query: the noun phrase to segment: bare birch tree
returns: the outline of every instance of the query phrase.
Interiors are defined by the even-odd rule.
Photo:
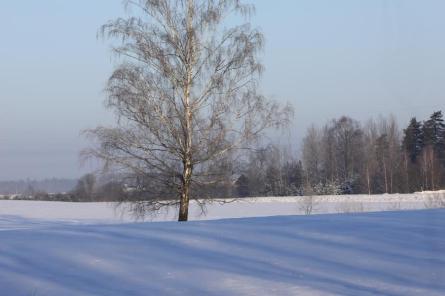
[[[263,67],[258,60],[258,54],[263,46],[263,35],[247,22],[254,9],[254,6],[244,4],[239,0],[126,0],[126,6],[131,7],[134,16],[110,21],[101,28],[101,36],[105,38],[116,38],[120,43],[112,49],[123,61],[114,71],[108,81],[106,105],[116,113],[119,119],[117,127],[99,127],[88,132],[99,144],[97,148],[89,150],[88,154],[102,159],[107,167],[112,165],[141,178],[147,178],[176,191],[177,197],[166,202],[162,195],[138,203],[142,207],[157,208],[166,204],[179,204],[179,221],[187,221],[189,200],[196,197],[192,191],[194,185],[209,184],[219,179],[207,169],[225,155],[246,147],[261,135],[265,129],[272,127],[278,128],[288,123],[292,114],[291,106],[282,106],[265,98],[256,91]],[[233,20],[243,20],[240,25],[228,28],[228,16]]]
[[[378,170],[378,163],[376,159],[377,152],[376,151],[376,143],[378,138],[378,134],[377,125],[374,119],[369,119],[365,125],[364,132],[364,137],[365,141],[364,150],[365,151],[364,155],[366,183],[367,190],[369,195],[374,194],[374,180]]]
[[[391,115],[386,118],[380,117],[378,121],[379,123],[379,130],[380,136],[385,136],[386,146],[386,151],[382,151],[380,156],[382,160],[383,164],[383,168],[385,183],[385,193],[393,193],[396,188],[395,181],[397,173],[400,168],[400,160],[402,157],[400,154],[400,150],[401,136],[399,127],[397,121],[393,115]]]
[[[321,162],[322,154],[321,147],[322,136],[319,130],[316,126],[313,125],[308,128],[306,135],[303,140],[302,156],[303,164],[305,168],[306,182],[305,186],[318,184],[321,180]]]

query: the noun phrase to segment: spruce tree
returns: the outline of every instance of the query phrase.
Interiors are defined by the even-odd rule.
[[[443,116],[441,111],[437,111],[432,114],[429,119],[424,124],[423,128],[425,149],[427,165],[428,173],[426,181],[431,184],[426,185],[432,190],[435,190],[445,185],[443,178],[445,175],[445,126]]]
[[[426,121],[423,126],[424,140],[425,145],[433,145],[434,149],[439,155],[443,154],[445,147],[445,125],[442,112],[438,111],[432,114],[429,120]]]
[[[408,127],[404,130],[404,134],[403,145],[404,149],[408,154],[412,163],[416,162],[417,158],[421,152],[424,144],[423,140],[422,123],[415,118],[412,118]]]
[[[303,166],[301,161],[295,161],[293,160],[288,162],[284,165],[283,172],[283,176],[282,178],[285,182],[284,187],[285,185],[285,195],[291,196],[300,195],[302,194],[303,180]]]

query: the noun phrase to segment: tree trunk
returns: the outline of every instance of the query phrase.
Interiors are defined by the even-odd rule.
[[[410,187],[409,183],[410,179],[409,176],[408,163],[407,154],[405,151],[404,156],[404,164],[405,168],[406,184],[406,193],[409,193],[410,191]]]
[[[386,163],[384,159],[383,162],[384,173],[385,189],[385,193],[388,193],[388,181],[387,172]]]
[[[428,178],[428,170],[427,159],[426,152],[424,152],[423,155],[423,164],[424,182],[424,190],[428,190],[429,185]]]
[[[371,195],[371,190],[370,179],[370,175],[369,166],[367,166],[366,170],[367,182],[368,190],[368,194]]]
[[[180,205],[178,221],[182,222],[187,221],[188,221],[188,212],[190,197],[190,188],[192,172],[192,168],[190,162],[185,161],[184,164],[184,168],[182,180],[182,184],[180,200]]]
[[[184,128],[183,126],[184,138],[183,167],[182,182],[180,201],[180,205],[178,221],[188,221],[188,210],[190,198],[190,188],[192,177],[192,132],[193,134],[192,125],[192,113],[190,101],[192,82],[194,58],[194,43],[192,23],[193,15],[193,0],[188,0],[187,21],[187,30],[186,69],[186,74],[184,94],[183,102],[184,106]]]
[[[394,174],[392,170],[391,169],[390,176],[390,192],[388,193],[393,194],[394,192]]]
[[[189,195],[188,189],[184,188],[183,192],[181,193],[180,206],[179,216],[178,221],[180,222],[184,222],[188,221],[188,212],[189,202],[189,198],[188,193]]]
[[[434,163],[435,157],[434,150],[432,150],[430,156],[431,175],[431,190],[433,190],[434,191],[436,186],[435,185],[435,170]]]

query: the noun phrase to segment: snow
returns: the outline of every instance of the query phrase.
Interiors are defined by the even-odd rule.
[[[434,210],[304,216],[284,216],[191,222],[183,224],[172,222],[86,225],[44,221],[2,215],[0,223],[0,281],[1,295],[248,295],[445,295],[445,209]]]
[[[193,201],[190,207],[190,220],[209,220],[229,218],[262,217],[282,215],[303,215],[308,207],[312,206],[312,214],[388,211],[433,208],[439,207],[435,201],[442,200],[445,204],[445,191],[438,191],[434,192],[425,192],[410,194],[357,195],[321,196],[315,196],[310,199],[306,197],[271,197],[249,198],[234,200],[218,200],[206,205],[205,213],[202,213],[201,208]],[[0,200],[0,216],[9,215],[35,219],[61,220],[76,223],[111,223],[134,222],[134,217],[125,211],[125,207],[117,207],[112,203],[79,203],[11,200]],[[151,221],[173,221],[177,219],[177,208],[168,208],[146,218]]]
[[[186,222],[134,223],[129,215],[119,216],[112,205],[100,203],[73,203],[14,201],[0,201],[0,295],[31,295],[35,296],[84,295],[337,295],[445,295],[445,209],[408,210],[428,206],[445,192],[437,193],[420,193],[411,195],[343,196],[317,198],[317,212],[332,212],[336,214],[301,215],[302,198],[261,198],[244,200],[226,204],[213,203],[207,207],[207,216],[192,215],[198,221]],[[342,209],[366,211],[389,210],[395,204],[405,211],[337,214]],[[175,214],[158,215],[154,220],[170,220]],[[213,220],[223,217],[231,218],[244,216],[249,218]]]

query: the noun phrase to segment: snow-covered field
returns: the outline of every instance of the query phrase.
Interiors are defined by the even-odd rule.
[[[46,296],[75,295],[277,295],[445,295],[445,209],[365,213],[361,211],[367,211],[431,207],[439,199],[434,195],[425,193],[405,196],[378,196],[332,197],[326,201],[317,200],[317,213],[323,211],[339,212],[342,207],[348,212],[357,210],[361,213],[297,216],[308,203],[294,198],[265,198],[225,204],[213,204],[208,207],[206,216],[194,217],[201,219],[211,219],[247,216],[251,218],[188,222],[130,223],[130,217],[124,215],[122,220],[114,214],[113,206],[106,204],[82,204],[18,201],[0,201],[0,295],[10,296],[21,295]],[[156,220],[171,219],[172,213]]]
[[[435,192],[424,192],[412,194],[356,195],[320,196],[308,197],[271,197],[249,198],[235,200],[215,201],[206,205],[204,214],[196,203],[192,202],[190,208],[190,220],[210,220],[232,218],[261,217],[284,215],[322,214],[335,213],[368,212],[425,209],[444,207],[445,203],[445,191],[437,191]],[[75,223],[111,223],[134,222],[136,218],[125,211],[125,207],[117,207],[112,203],[78,203],[8,200],[0,200],[0,216],[6,215],[37,219],[62,220]],[[147,216],[146,221],[173,221],[177,219],[177,208],[167,208],[154,215]]]

